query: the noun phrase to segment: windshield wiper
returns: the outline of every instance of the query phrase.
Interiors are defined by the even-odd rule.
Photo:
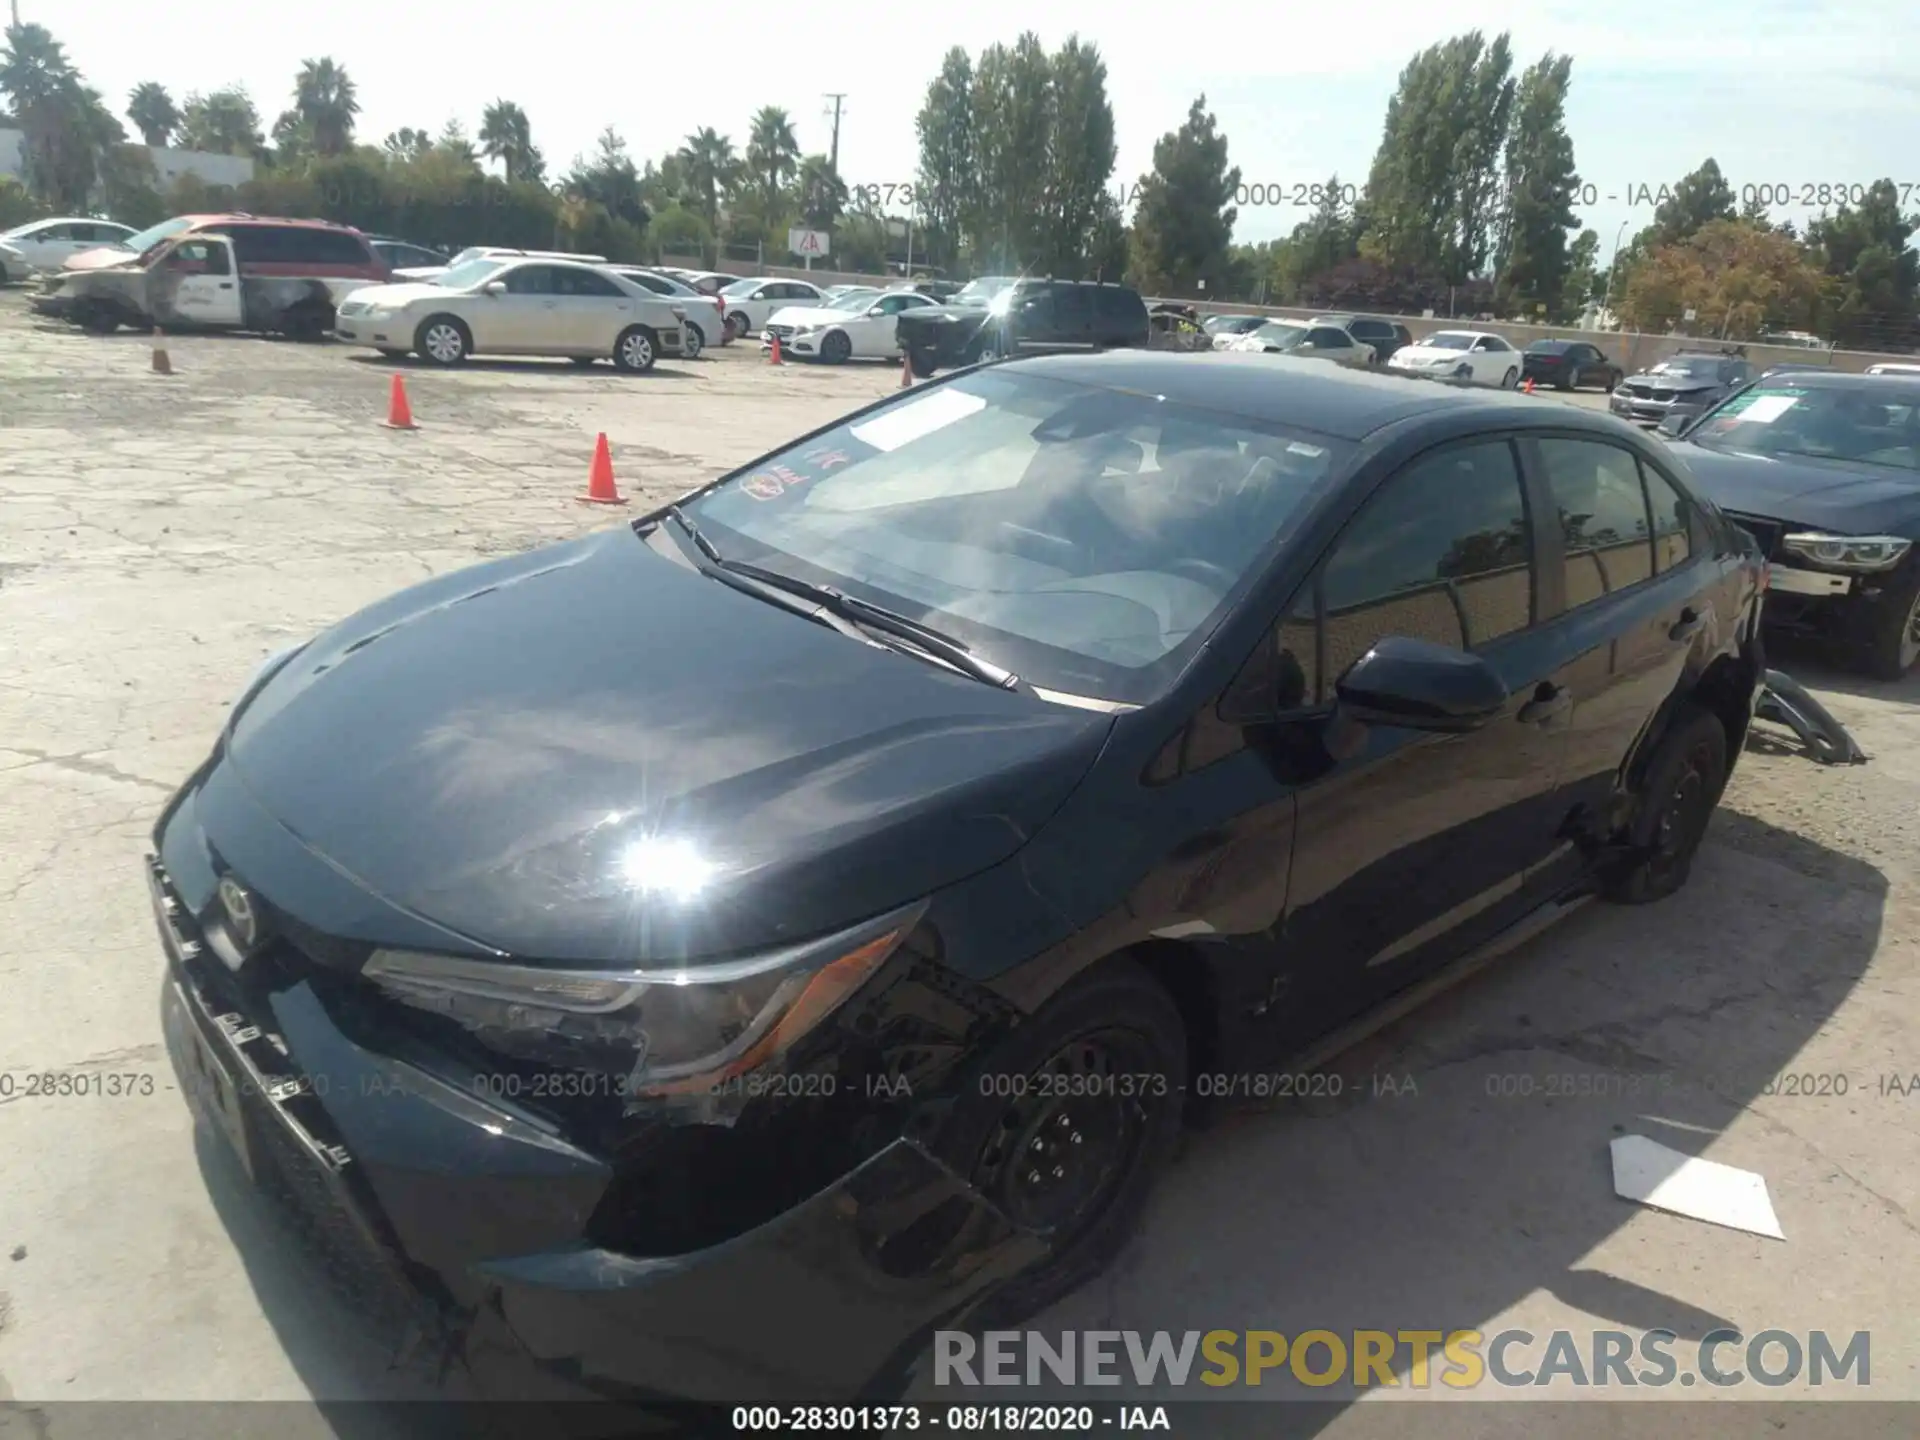
[[[774,584],[751,572],[752,567],[743,567],[724,559],[714,544],[677,504],[662,512],[687,534],[701,557],[696,563],[701,572],[741,592],[788,610],[866,644],[876,643],[854,623],[815,600],[811,604],[803,603],[813,597],[799,595],[790,587]]]
[[[1022,686],[1017,674],[973,654],[962,642],[900,614],[831,587],[744,562],[728,560],[678,504],[662,512],[682,529],[709,565],[708,574],[764,599],[773,599],[775,595],[812,601],[815,608],[804,613],[854,638],[870,643],[862,627],[901,639],[972,678],[1002,689],[1017,690]]]

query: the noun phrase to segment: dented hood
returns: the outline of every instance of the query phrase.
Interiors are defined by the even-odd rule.
[[[990,687],[905,655],[859,643],[665,558],[626,528],[452,574],[391,597],[322,634],[274,675],[235,717],[224,759],[256,804],[334,870],[403,909],[479,942],[536,961],[596,963],[722,955],[818,934],[907,902],[1009,857],[1058,808],[1097,756],[1111,719]],[[224,855],[245,876],[244,856]]]
[[[141,256],[123,247],[104,246],[76,253],[67,258],[61,266],[62,273],[88,272],[111,268],[138,268]]]

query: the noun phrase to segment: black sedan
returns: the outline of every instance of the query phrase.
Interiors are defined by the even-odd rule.
[[[1610,392],[1622,382],[1623,372],[1591,343],[1567,340],[1543,339],[1529,343],[1523,351],[1522,378],[1569,391],[1592,385]]]
[[[899,394],[795,441],[634,524],[443,576],[389,597],[264,666],[238,697],[210,757],[163,810],[147,875],[168,961],[163,1001],[184,1090],[255,1178],[308,1221],[367,1312],[420,1318],[458,1354],[517,1354],[600,1391],[731,1402],[886,1394],[937,1325],[1012,1322],[1099,1274],[1132,1229],[1185,1117],[1251,1092],[1250,1077],[1311,1059],[1417,984],[1438,985],[1593,895],[1647,902],[1681,886],[1756,704],[1759,557],[1654,441],[1604,417],[1272,357],[1128,353],[1003,361]]]
[[[1920,376],[1868,376],[1822,370],[1769,376],[1705,414],[1674,446],[1702,487],[1761,542],[1772,565],[1766,619],[1777,628],[1813,633],[1835,644],[1881,679],[1898,679],[1920,659],[1920,421]]]

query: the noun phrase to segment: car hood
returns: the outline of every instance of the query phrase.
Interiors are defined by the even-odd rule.
[[[446,265],[439,266],[403,267],[395,268],[392,272],[398,283],[416,283],[428,281],[446,273],[452,266]]]
[[[534,962],[696,960],[814,936],[919,897],[1011,856],[1072,792],[1099,753],[1112,718],[996,689],[894,651],[859,643],[662,557],[627,526],[585,539],[450,574],[390,597],[319,636],[268,680],[234,720],[225,756],[253,803],[333,869],[413,916]],[[712,875],[697,896],[646,887],[648,857],[691,857]],[[246,863],[209,830],[208,840],[243,877]]]
[[[1888,533],[1920,540],[1920,474],[1855,463],[1802,457],[1773,457],[1715,449],[1683,440],[1672,447],[1696,479],[1703,493],[1727,510],[1845,533]]]
[[[1656,389],[1690,393],[1721,388],[1721,382],[1711,378],[1674,374],[1658,374],[1650,372],[1642,372],[1628,377],[1625,383],[1650,386]]]
[[[405,281],[397,283],[377,284],[361,286],[351,292],[350,299],[356,303],[389,308],[400,308],[413,303],[425,301],[443,303],[466,296],[466,292],[448,289],[431,283],[416,281]]]
[[[138,254],[122,246],[107,245],[69,255],[60,268],[65,272],[88,271],[124,266],[133,267],[140,258]]]
[[[790,306],[773,311],[769,322],[799,326],[814,326],[842,322],[859,317],[857,313],[816,306]]]

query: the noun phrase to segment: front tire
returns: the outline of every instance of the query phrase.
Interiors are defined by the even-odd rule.
[[[1877,680],[1897,681],[1905,677],[1920,657],[1920,569],[1914,569],[1900,588],[1882,601],[1883,609],[1868,638],[1865,660],[1866,671]]]
[[[1713,713],[1691,701],[1681,707],[1647,764],[1628,833],[1629,860],[1604,880],[1603,893],[1616,903],[1641,904],[1664,899],[1684,886],[1727,777],[1727,736],[1722,723]]]
[[[454,316],[436,315],[425,319],[416,330],[415,349],[417,354],[429,363],[444,367],[456,366],[467,360],[472,352],[472,336],[464,323]]]
[[[1510,367],[1503,376],[1501,383],[1501,389],[1512,390],[1517,386],[1519,377],[1519,369]]]
[[[1188,1054],[1183,1019],[1168,993],[1140,964],[1125,958],[1106,961],[1068,984],[976,1064],[953,1111],[939,1148],[970,1183],[1021,1227],[1046,1237],[1051,1253],[1007,1284],[986,1306],[980,1322],[990,1327],[1017,1323],[1078,1288],[1106,1268],[1132,1235],[1153,1184],[1171,1159],[1180,1130]]]
[[[917,379],[929,379],[937,372],[937,363],[932,355],[919,352],[909,351],[907,357],[910,373]]]
[[[830,332],[822,339],[819,351],[821,360],[830,364],[845,364],[850,357],[852,350],[851,341],[845,333],[836,330]]]
[[[625,373],[644,373],[652,369],[657,357],[657,347],[653,333],[648,327],[635,325],[622,332],[616,341],[613,352],[615,367]]]

